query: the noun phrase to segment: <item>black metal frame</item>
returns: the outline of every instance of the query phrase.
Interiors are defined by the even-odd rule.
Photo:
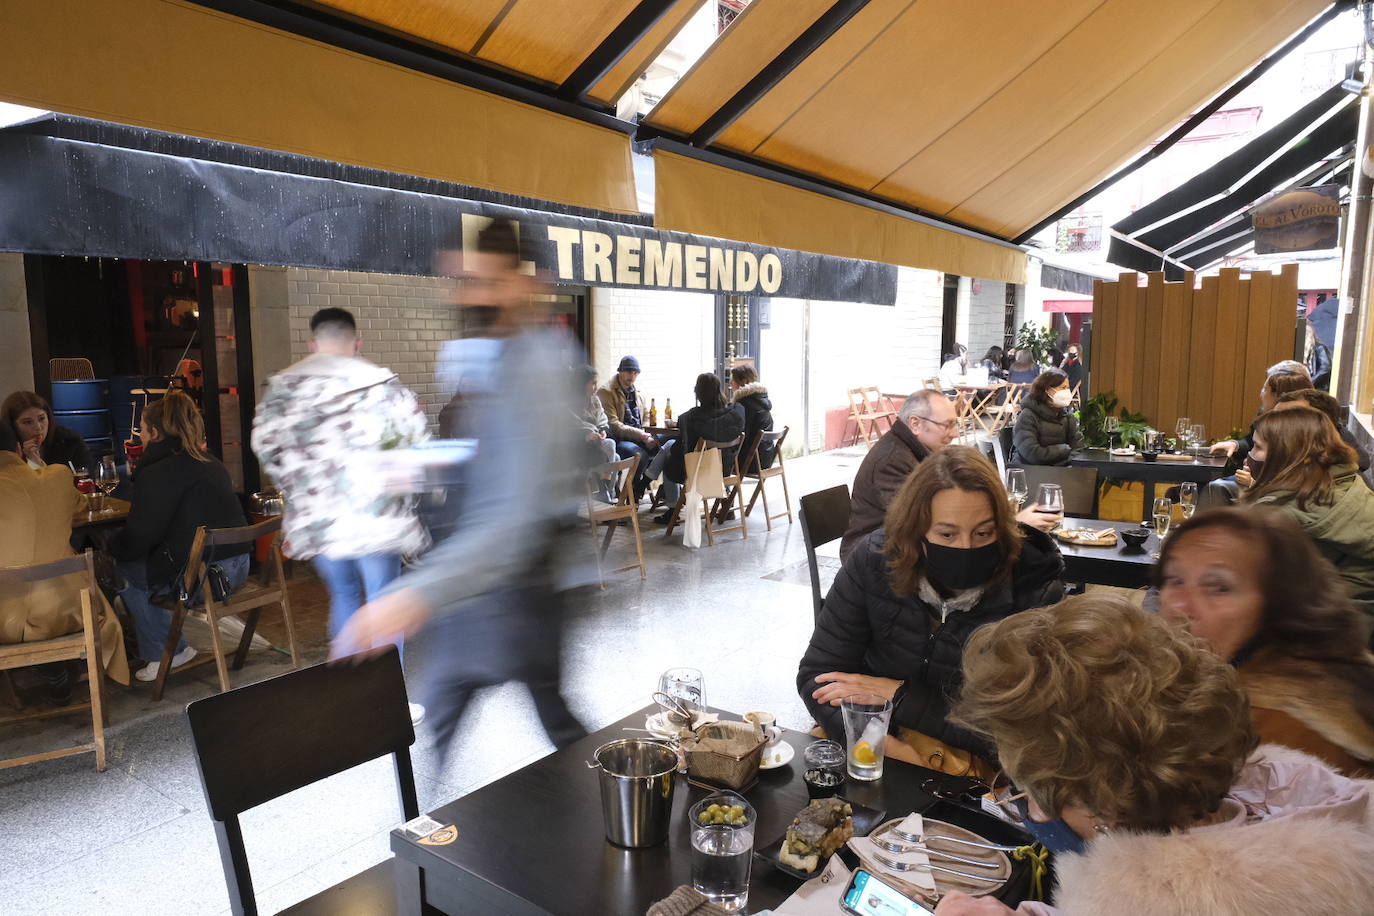
[[[1015,238],[1016,243],[1023,244],[1045,228],[1158,157],[1184,138],[1292,51],[1338,15],[1356,6],[1356,0],[1335,0],[1331,7],[1300,32],[1213,99],[1152,148]]]
[[[240,428],[244,435],[241,452],[244,492],[250,494],[260,489],[261,477],[259,464],[247,440],[255,417],[257,381],[254,372],[251,321],[251,295],[247,265],[234,263],[231,267],[233,282],[233,304],[236,362],[238,388]]]
[[[838,0],[727,101],[700,125],[689,138],[690,144],[700,147],[709,146],[745,112],[776,86],[810,55],[817,50],[855,15],[866,6],[869,0]]]
[[[28,321],[34,384],[34,391],[51,403],[52,397],[49,361],[50,356],[47,325],[47,313],[46,280],[43,269],[43,255],[25,254],[23,258],[28,309]]]
[[[671,10],[677,0],[641,0],[638,4],[582,62],[559,87],[558,94],[566,99],[583,100],[588,92]]]
[[[216,324],[214,301],[213,265],[208,261],[195,262],[197,295],[199,314],[197,326],[199,339],[203,382],[201,404],[205,427],[207,443],[214,455],[223,456],[223,446],[219,400],[220,382],[215,332]]]

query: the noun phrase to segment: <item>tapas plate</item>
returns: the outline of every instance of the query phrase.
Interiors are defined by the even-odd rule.
[[[804,872],[783,863],[779,857],[786,836],[785,832],[775,840],[764,847],[755,847],[754,856],[762,861],[766,862],[785,874],[801,881],[806,881],[817,876],[823,871],[828,858],[820,861],[814,872]],[[851,816],[854,836],[866,836],[882,823],[886,817],[886,811],[874,809],[853,802],[846,799],[841,799],[850,805],[852,810]]]

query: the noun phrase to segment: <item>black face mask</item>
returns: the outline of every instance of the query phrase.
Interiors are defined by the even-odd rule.
[[[1251,475],[1254,481],[1258,482],[1263,470],[1265,462],[1261,459],[1260,461],[1248,455],[1244,461],[1244,465]]]
[[[956,548],[935,544],[927,540],[925,544],[926,570],[931,578],[953,590],[960,591],[982,585],[990,581],[998,570],[1003,558],[1001,545],[996,541],[979,548]]]

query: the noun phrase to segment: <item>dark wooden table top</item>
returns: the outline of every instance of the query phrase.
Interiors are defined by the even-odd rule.
[[[1055,538],[1065,562],[1065,579],[1069,581],[1129,588],[1139,588],[1148,584],[1151,570],[1160,547],[1159,539],[1152,530],[1143,548],[1130,548],[1119,534],[1122,530],[1141,527],[1138,523],[1088,519],[1065,518],[1063,527],[1101,530],[1110,527],[1118,532],[1117,545],[1110,547],[1087,546],[1070,544]]]
[[[646,707],[560,752],[555,753],[430,813],[437,822],[458,827],[458,839],[449,846],[423,846],[393,830],[390,846],[399,857],[426,870],[426,888],[433,904],[435,895],[454,894],[471,913],[479,898],[484,912],[638,914],[690,880],[690,844],[686,810],[708,792],[677,778],[668,842],[648,849],[622,849],[605,840],[597,771],[586,766],[601,743],[637,735],[622,728],[642,728],[653,707]],[[802,732],[784,731],[784,740],[796,750],[793,761],[779,768],[761,772],[757,785],[744,794],[758,813],[754,848],[760,849],[780,838],[797,812],[809,802],[804,782],[802,751],[815,740]],[[959,780],[889,758],[883,779],[873,783],[847,782],[843,796],[853,802],[886,810],[889,818],[927,809],[938,800],[920,788],[930,779]],[[801,882],[753,859],[748,911],[777,906],[795,891]],[[739,719],[735,714],[722,712],[722,719]]]
[[[1145,461],[1138,452],[1135,456],[1112,456],[1108,449],[1082,449],[1071,454],[1070,464],[1074,466],[1087,466],[1097,468],[1102,476],[1136,480],[1150,479],[1205,482],[1223,475],[1227,459],[1221,456],[1205,456],[1187,461],[1167,460]]]
[[[91,513],[84,506],[72,515],[72,525],[73,529],[117,523],[126,520],[130,512],[132,504],[125,500],[113,497],[107,497],[104,502],[109,511],[102,513]]]

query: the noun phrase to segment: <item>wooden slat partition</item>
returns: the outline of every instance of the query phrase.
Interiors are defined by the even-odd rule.
[[[1285,265],[1279,274],[1255,273],[1242,280],[1240,270],[1228,267],[1196,284],[1191,272],[1179,283],[1166,282],[1162,273],[1151,273],[1142,288],[1138,273],[1122,273],[1116,281],[1098,281],[1094,288],[1094,353],[1090,376],[1092,394],[1114,390],[1122,406],[1146,415],[1157,429],[1172,433],[1180,415],[1204,425],[1209,438],[1222,439],[1234,428],[1244,428],[1253,417],[1266,367],[1293,356],[1297,287],[1297,265]]]

